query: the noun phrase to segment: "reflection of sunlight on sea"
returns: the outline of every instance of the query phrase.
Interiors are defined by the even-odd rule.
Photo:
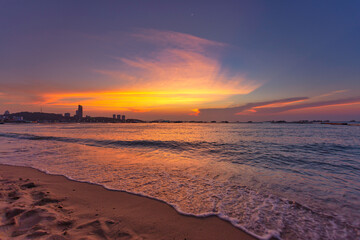
[[[360,207],[360,177],[356,174],[359,162],[359,128],[343,128],[318,125],[223,124],[60,124],[58,125],[6,125],[0,129],[0,163],[30,166],[55,174],[61,174],[77,180],[98,183],[112,189],[117,189],[145,195],[160,199],[173,205],[180,211],[188,214],[203,215],[215,214],[230,220],[236,225],[260,236],[278,232],[283,239],[310,238],[330,238],[349,237],[358,235],[360,212],[352,210]]]

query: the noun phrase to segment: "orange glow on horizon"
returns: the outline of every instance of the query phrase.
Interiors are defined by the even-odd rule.
[[[188,111],[195,106],[206,104],[207,102],[220,100],[232,93],[229,92],[198,90],[192,90],[187,92],[175,91],[138,91],[100,92],[68,93],[56,93],[43,95],[43,101],[37,103],[56,106],[72,106],[78,104],[82,104],[94,109],[117,110],[136,112],[146,112],[154,110],[158,110],[162,111],[171,110],[172,112],[183,111]]]
[[[229,68],[222,64],[222,52],[229,46],[225,44],[201,38],[187,34],[168,31],[151,30],[139,29],[126,40],[134,42],[138,47],[136,53],[110,56],[112,63],[108,65],[99,65],[89,69],[89,76],[97,80],[96,85],[81,85],[79,92],[62,92],[56,88],[50,87],[30,92],[26,98],[11,96],[11,99],[22,104],[27,100],[26,104],[55,106],[61,108],[81,104],[94,111],[103,110],[116,110],[136,112],[147,112],[178,113],[187,114],[192,111],[195,117],[199,114],[193,108],[226,107],[231,96],[249,94],[262,85],[261,81],[247,78],[245,73]],[[143,45],[152,47],[138,51]],[[83,83],[88,79],[78,79]],[[64,78],[64,82],[69,81]]]
[[[192,113],[189,113],[189,115],[196,116],[198,116],[200,113],[199,109],[192,109]]]
[[[88,93],[84,94],[74,94],[70,98],[79,95],[81,99],[90,96],[95,99],[87,101],[83,104],[104,108],[117,108],[121,107],[129,109],[133,108],[142,109],[169,109],[177,111],[186,108],[187,112],[195,108],[208,107],[231,96],[239,94],[248,94],[261,86],[262,82],[247,79],[245,75],[239,72],[230,71],[222,66],[218,52],[227,45],[185,34],[168,31],[143,30],[133,35],[136,39],[151,43],[158,51],[127,57],[121,56],[113,58],[117,61],[115,66],[105,69],[92,69],[96,74],[101,75],[101,78],[116,83],[118,91]],[[57,104],[62,104],[61,97],[55,96]]]

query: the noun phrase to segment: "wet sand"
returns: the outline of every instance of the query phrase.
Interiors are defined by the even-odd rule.
[[[160,201],[119,191],[111,191],[97,185],[72,181],[62,176],[50,175],[31,168],[0,165],[0,211],[1,215],[0,230],[0,239],[45,239],[52,240],[75,239],[157,239],[185,240],[205,239],[223,240],[240,239],[249,240],[255,238],[236,228],[229,223],[214,216],[212,217],[200,218],[182,215],[178,213],[170,206]]]

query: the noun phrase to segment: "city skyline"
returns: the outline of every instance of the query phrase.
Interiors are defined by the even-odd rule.
[[[345,120],[360,119],[360,49],[356,46],[360,40],[359,27],[360,17],[357,13],[360,3],[356,1],[339,2],[331,1],[304,1],[271,3],[264,1],[219,1],[170,3],[163,1],[102,2],[44,1],[41,5],[21,1],[15,2],[3,1],[0,10],[1,26],[3,30],[0,63],[0,111],[18,112],[23,111],[37,112],[68,113],[77,105],[86,106],[86,115],[111,117],[115,113],[134,118],[148,120],[160,119],[198,121],[205,120],[252,121],[316,119]]]

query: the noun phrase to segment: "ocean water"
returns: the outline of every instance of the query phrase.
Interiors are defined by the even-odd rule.
[[[262,239],[267,239],[274,236],[284,239],[360,239],[360,126],[336,126],[316,124],[205,124],[186,123],[172,124],[156,124],[0,124],[0,163],[33,167],[52,174],[61,174],[75,180],[100,184],[110,189],[116,189],[147,196],[161,200],[173,206],[181,213],[199,216],[217,215],[229,221],[234,225]]]

